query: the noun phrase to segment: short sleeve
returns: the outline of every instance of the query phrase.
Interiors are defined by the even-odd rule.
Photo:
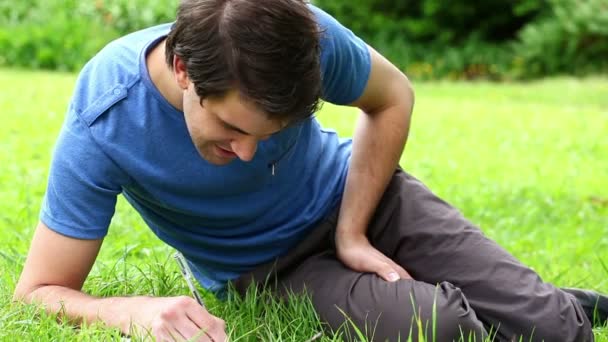
[[[116,200],[126,179],[125,175],[102,150],[90,134],[89,127],[73,112],[69,112],[60,133],[53,153],[46,192],[41,206],[40,219],[51,229],[63,235],[81,239],[97,239],[105,236],[115,210]]]
[[[311,5],[311,9],[315,15],[322,31],[321,38],[321,67],[323,83],[323,99],[332,103],[342,105],[351,103],[361,96],[367,84],[371,67],[370,54],[366,43],[334,18],[320,9]]]

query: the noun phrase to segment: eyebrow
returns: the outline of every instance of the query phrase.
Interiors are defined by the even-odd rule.
[[[218,118],[223,125],[227,128],[233,130],[234,130],[242,134],[250,136],[252,136],[254,135],[250,133],[245,131],[238,127],[223,120],[218,116]],[[281,131],[283,128],[282,126],[282,128],[274,132],[263,135],[262,136],[272,135],[277,133]]]
[[[225,127],[229,129],[234,130],[242,134],[247,135],[252,135],[252,134],[245,131],[225,121],[221,119],[220,120]]]

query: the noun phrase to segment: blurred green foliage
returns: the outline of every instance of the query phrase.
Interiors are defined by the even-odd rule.
[[[532,78],[564,73],[579,75],[608,72],[608,0],[462,0],[447,2],[440,0],[314,0],[315,4],[327,11],[389,58],[413,79],[481,79],[500,80]],[[111,40],[132,31],[173,20],[179,0],[23,0],[16,2],[0,2],[0,65],[13,65],[26,67],[67,70],[77,70],[102,47]]]
[[[378,38],[382,40],[404,39],[409,42],[431,42],[445,44],[452,44],[462,42],[472,36],[484,41],[502,41],[513,38],[518,30],[548,6],[544,1],[534,0],[495,0],[491,1],[477,0],[463,0],[447,2],[443,0],[361,0],[357,1],[335,0],[317,0],[313,2],[341,20],[345,25],[364,37],[370,39]]]
[[[340,20],[343,24],[368,41],[398,65],[411,77],[419,79],[488,79],[495,80],[532,78],[564,73],[579,75],[608,72],[608,0],[463,0],[446,2],[442,0],[360,0],[356,2],[345,0],[316,0],[315,3]]]
[[[567,73],[577,75],[581,75],[608,70],[608,0],[549,0],[552,8],[547,14],[523,28],[519,34],[519,38],[515,48],[522,64],[526,66],[525,70],[531,77],[559,73]]]
[[[65,0],[21,0],[13,2],[6,1],[0,2],[0,64],[36,68],[67,70],[77,70],[109,41],[129,32],[142,28],[173,20],[178,0],[97,0],[93,1]]]

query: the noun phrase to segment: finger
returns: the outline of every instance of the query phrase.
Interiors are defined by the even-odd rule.
[[[399,280],[401,278],[398,272],[395,271],[392,267],[388,266],[380,271],[381,272],[377,272],[378,275],[386,281],[390,282],[394,282]]]
[[[396,281],[400,279],[400,275],[395,269],[391,260],[382,255],[382,256],[375,255],[373,258],[369,258],[366,260],[365,269],[363,272],[369,272],[376,273],[380,277],[386,281],[391,282]]]
[[[198,328],[208,328],[213,317],[205,308],[197,304],[195,305],[189,305],[186,309],[185,313],[188,319],[192,321]]]
[[[224,342],[228,340],[227,335],[225,329],[225,325],[223,320],[219,319],[216,319],[219,321],[206,331],[205,335],[209,338],[210,338],[211,342]]]
[[[182,320],[176,328],[177,332],[187,340],[199,341],[203,340],[202,338],[206,336],[206,329],[199,327],[187,317],[183,320]]]
[[[392,269],[392,271],[387,268],[384,268],[385,276],[380,275],[386,280],[389,281],[395,281],[401,279],[413,279],[409,273],[400,265],[380,251],[374,248],[376,257],[382,260],[382,262],[387,263]]]
[[[165,321],[159,321],[161,320],[154,322],[150,330],[138,337],[148,337],[146,338],[153,337],[154,341],[162,342],[169,341],[182,341],[186,340]]]
[[[211,342],[222,342],[226,340],[225,326],[225,322],[221,319],[212,315],[205,309],[198,305],[191,307],[190,306],[186,312],[187,317],[195,324],[199,332],[203,332],[203,336],[206,336]]]
[[[401,279],[411,279],[411,277],[404,268],[399,265],[389,258],[382,254],[381,255],[381,260],[379,265],[376,271],[377,274],[386,281],[392,282],[397,281]]]
[[[413,279],[411,276],[403,267],[392,260],[391,260],[393,268],[398,274],[400,277],[400,279]]]
[[[413,278],[406,270],[401,267],[400,267],[398,271],[398,272],[400,275],[401,279],[413,279]]]
[[[174,329],[168,327],[164,327],[159,333],[156,337],[156,341],[160,341],[165,342],[165,341],[170,342],[182,341],[186,341],[187,339]]]

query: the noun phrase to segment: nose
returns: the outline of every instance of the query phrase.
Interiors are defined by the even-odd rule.
[[[257,145],[258,141],[255,137],[245,136],[235,140],[231,141],[231,148],[234,153],[243,161],[247,162],[252,160],[254,156],[257,149]]]

